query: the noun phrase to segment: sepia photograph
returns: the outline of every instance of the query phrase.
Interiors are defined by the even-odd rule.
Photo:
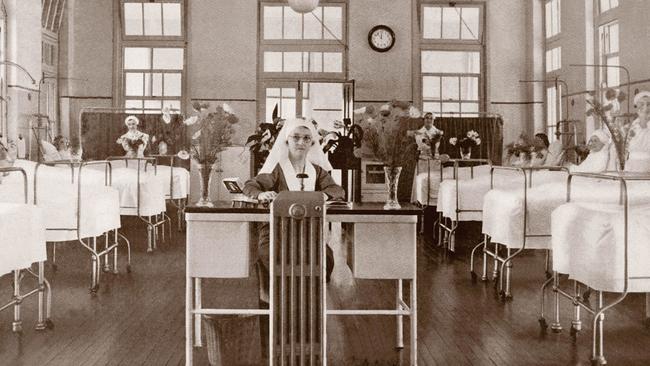
[[[649,0],[0,0],[0,366],[268,366],[650,365],[650,35]]]

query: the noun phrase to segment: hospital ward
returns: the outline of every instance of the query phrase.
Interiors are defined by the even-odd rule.
[[[0,0],[0,366],[243,366],[650,365],[650,21],[649,0]]]

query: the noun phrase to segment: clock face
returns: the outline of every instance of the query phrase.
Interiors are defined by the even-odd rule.
[[[379,52],[385,52],[392,48],[395,42],[395,35],[391,28],[381,25],[373,28],[369,33],[369,43],[371,48]]]

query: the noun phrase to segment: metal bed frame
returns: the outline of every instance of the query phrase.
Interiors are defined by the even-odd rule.
[[[556,171],[569,173],[568,169],[563,167],[514,167],[492,166],[491,171],[491,189],[494,189],[494,174],[495,170],[521,172],[523,179],[524,207],[522,218],[523,222],[522,233],[522,246],[513,253],[511,248],[506,248],[506,257],[499,256],[499,247],[500,243],[494,243],[494,249],[492,252],[487,248],[491,241],[488,235],[484,235],[484,240],[472,249],[470,257],[470,273],[474,282],[478,277],[474,271],[474,257],[478,249],[482,247],[483,257],[483,265],[481,279],[483,281],[487,281],[487,269],[488,255],[494,259],[493,277],[496,289],[498,284],[498,294],[502,301],[512,300],[511,285],[511,280],[512,260],[520,254],[526,249],[526,242],[527,238],[550,237],[550,234],[533,234],[527,233],[528,211],[528,189],[533,187],[533,173],[537,171]],[[550,259],[549,250],[546,250],[545,263],[545,271],[548,277],[550,277],[549,266],[550,268]],[[504,282],[504,273],[505,275],[505,285]]]
[[[155,157],[134,158],[119,156],[120,157],[114,156],[106,158],[107,161],[116,161],[125,160],[125,165],[128,169],[129,161],[138,161],[137,174],[137,199],[136,206],[121,206],[121,208],[130,209],[136,209],[136,215],[147,227],[147,252],[151,253],[157,246],[158,228],[162,226],[162,240],[165,241],[165,227],[166,223],[169,223],[169,235],[171,238],[171,219],[167,216],[165,212],[151,216],[142,216],[140,211],[141,205],[141,191],[140,187],[141,175],[141,163],[144,162],[144,172],[147,173],[147,167],[150,163],[154,169],[154,175],[157,175],[157,161]]]
[[[174,186],[174,174],[173,170],[175,166],[176,155],[164,155],[154,154],[148,156],[156,159],[156,167],[158,164],[158,159],[166,158],[170,159],[170,195],[165,197],[167,198],[177,210],[178,230],[180,233],[183,229],[184,225],[184,218],[185,208],[187,204],[187,197],[183,198],[175,199],[173,198]],[[177,167],[177,168],[185,169],[181,167]]]
[[[598,291],[598,303],[596,307],[592,307],[583,297],[580,292],[580,285],[574,280],[574,292],[573,296],[559,287],[559,275],[558,271],[553,271],[552,276],[541,286],[541,305],[539,321],[541,329],[545,331],[548,327],[545,317],[545,308],[546,289],[551,282],[554,295],[554,315],[551,327],[552,331],[557,333],[561,332],[562,328],[559,317],[559,300],[561,296],[570,300],[574,307],[574,317],[571,324],[571,335],[575,336],[581,329],[582,322],[580,318],[580,312],[581,308],[592,315],[592,350],[591,359],[592,365],[605,365],[607,362],[604,356],[604,313],[622,301],[628,295],[629,281],[650,279],[648,276],[630,277],[628,270],[629,258],[628,247],[629,210],[628,181],[650,181],[650,175],[636,176],[613,175],[589,173],[573,173],[568,176],[567,202],[571,202],[571,194],[573,177],[579,177],[587,179],[598,179],[618,181],[620,183],[619,204],[623,206],[624,216],[624,240],[623,291],[618,297],[608,304],[604,304],[602,291]],[[649,303],[650,299],[646,292],[646,327],[650,316]]]
[[[75,227],[69,228],[46,228],[46,230],[53,231],[71,231],[76,232],[77,238],[77,242],[91,253],[92,266],[91,275],[91,284],[90,291],[92,295],[96,294],[99,288],[99,281],[102,258],[106,260],[104,267],[104,271],[109,272],[110,268],[108,255],[113,251],[113,273],[118,274],[117,263],[118,258],[117,248],[119,245],[119,239],[123,240],[127,247],[127,272],[131,272],[131,261],[130,244],[129,240],[116,229],[114,231],[114,241],[109,244],[109,233],[104,233],[105,245],[104,250],[98,250],[97,245],[97,237],[88,238],[86,243],[82,237],[81,232],[80,225],[82,193],[82,174],[85,166],[100,165],[105,166],[105,186],[111,186],[112,182],[112,167],[109,161],[72,162],[68,161],[57,161],[59,162],[41,163],[37,163],[34,172],[34,204],[38,205],[38,171],[40,166],[45,165],[68,165],[71,169],[71,183],[75,184],[75,168],[78,167],[76,213],[76,223]],[[56,242],[53,243],[53,269],[56,270]]]
[[[477,163],[477,165],[470,165],[470,180],[474,178],[474,168],[486,164],[492,167],[492,162],[488,159],[452,159],[448,161],[453,163],[453,178],[455,181],[456,189],[455,196],[456,200],[455,219],[449,219],[450,222],[447,226],[446,221],[442,211],[439,214],[439,223],[438,227],[439,231],[438,240],[438,246],[442,246],[453,253],[455,250],[455,233],[458,227],[460,220],[460,214],[466,212],[482,212],[482,210],[474,210],[460,209],[459,186],[460,179],[458,174],[459,162]],[[443,167],[444,163],[441,163],[441,181],[442,183],[444,167]]]
[[[21,307],[22,302],[27,298],[38,293],[38,320],[35,329],[38,330],[52,329],[54,325],[50,318],[51,312],[51,287],[44,275],[44,262],[38,262],[38,273],[36,273],[30,268],[26,268],[25,271],[38,279],[38,286],[25,294],[21,294],[21,269],[13,270],[13,291],[12,300],[4,305],[0,306],[1,311],[13,306],[14,310],[14,319],[12,323],[12,332],[22,332]],[[28,192],[28,180],[26,172],[22,168],[14,167],[8,167],[6,168],[0,168],[0,173],[20,172],[23,176],[24,198],[24,204],[29,205]]]

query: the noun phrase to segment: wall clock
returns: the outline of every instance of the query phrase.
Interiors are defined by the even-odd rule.
[[[370,47],[374,50],[378,52],[385,52],[391,49],[395,42],[395,34],[391,28],[385,25],[377,25],[371,29],[368,35],[368,40]]]

